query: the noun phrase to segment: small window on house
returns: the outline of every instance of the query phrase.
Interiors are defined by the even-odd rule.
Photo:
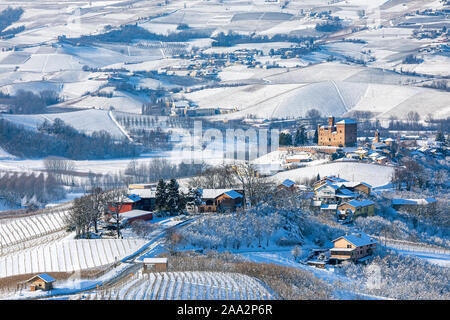
[[[347,248],[351,248],[351,244],[350,246],[348,243]]]

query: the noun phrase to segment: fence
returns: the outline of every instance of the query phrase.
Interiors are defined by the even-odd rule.
[[[433,253],[450,255],[450,249],[448,249],[431,245],[423,244],[404,240],[400,240],[373,236],[375,238],[379,241],[381,245],[383,245],[388,248],[390,248],[407,251],[414,252],[412,251],[421,252],[426,252]]]

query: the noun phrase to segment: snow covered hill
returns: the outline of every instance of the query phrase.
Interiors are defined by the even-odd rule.
[[[214,300],[265,300],[274,298],[267,288],[260,283],[257,279],[237,273],[209,272],[162,272],[160,273],[150,273],[144,274],[140,273],[127,280],[125,283],[121,283],[110,289],[89,295],[87,299],[116,300]]]
[[[296,169],[278,173],[271,178],[280,183],[286,179],[296,180],[300,180],[304,178],[311,178],[315,177],[319,174],[321,177],[335,175],[340,177],[349,181],[361,182],[365,182],[375,187],[383,186],[390,183],[391,177],[394,171],[394,168],[380,165],[361,163],[349,162],[335,162]]]

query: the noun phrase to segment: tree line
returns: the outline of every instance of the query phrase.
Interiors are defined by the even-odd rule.
[[[9,113],[16,114],[35,114],[44,113],[47,106],[51,105],[56,104],[62,101],[58,94],[54,91],[50,90],[45,90],[38,93],[37,94],[30,91],[20,90],[13,96],[5,95],[3,97],[3,103],[9,106]]]
[[[57,117],[53,123],[47,120],[39,126],[37,131],[29,130],[22,126],[14,124],[4,119],[0,119],[0,146],[9,153],[22,158],[37,158],[51,156],[58,156],[76,160],[93,159],[103,159],[125,157],[132,157],[138,155],[139,151],[137,146],[132,144],[125,138],[119,141],[115,139],[107,132],[103,130],[94,132],[89,135],[84,133],[80,133],[75,129]]]
[[[29,209],[35,209],[46,203],[65,198],[65,193],[64,189],[56,180],[52,174],[45,175],[44,173],[37,174],[17,173],[5,173],[0,178],[0,198],[7,204],[12,207],[25,207]]]
[[[12,36],[16,34],[17,33],[22,32],[25,28],[24,26],[14,27],[16,28],[11,28],[5,31],[4,31],[7,27],[16,22],[20,19],[24,11],[22,8],[13,8],[8,6],[7,8],[0,12],[0,37],[8,36]]]

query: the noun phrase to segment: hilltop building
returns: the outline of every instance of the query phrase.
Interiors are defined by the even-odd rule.
[[[318,125],[318,146],[324,146],[347,147],[356,146],[357,140],[357,122],[353,120],[349,119],[344,119],[339,121],[335,123],[335,118],[332,116],[328,118],[328,125]]]

